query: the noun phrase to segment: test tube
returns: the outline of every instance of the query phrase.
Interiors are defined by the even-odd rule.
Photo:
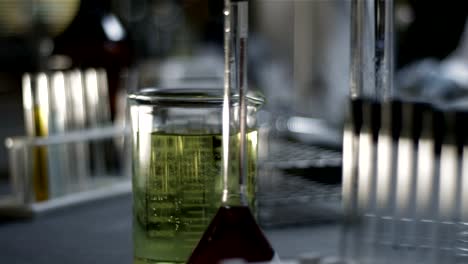
[[[49,105],[50,96],[48,86],[48,76],[44,73],[38,73],[35,77],[35,85],[33,93],[35,100],[34,105],[35,127],[35,136],[39,136],[44,137],[48,135],[49,131],[50,112]],[[37,201],[43,201],[49,199],[49,182],[51,177],[54,178],[52,171],[54,171],[54,166],[49,162],[50,160],[46,147],[38,147],[33,150],[33,159],[34,157],[33,166],[33,175],[34,189]]]
[[[34,100],[32,84],[34,77],[29,73],[25,73],[22,78],[22,83],[23,105],[25,123],[26,133],[29,136],[35,136],[35,129],[34,104]]]
[[[393,132],[394,128],[394,107],[392,102],[393,74],[393,0],[352,0],[351,5],[351,56],[350,79],[350,97],[351,101],[350,112],[345,130],[343,145],[344,152],[343,159],[343,196],[346,219],[343,231],[344,237],[341,250],[345,258],[366,259],[376,261],[376,246],[383,238],[375,234],[394,219],[387,220],[394,204],[391,200],[395,197],[394,179],[395,173],[392,169],[397,161]]]
[[[49,74],[49,85],[48,85],[50,113],[51,117],[49,125],[49,135],[53,135],[64,134],[67,130],[67,126],[69,106],[66,101],[67,100],[66,95],[66,81],[64,72],[58,71]],[[70,191],[71,177],[73,170],[69,160],[70,149],[68,144],[48,145],[49,162],[50,166],[49,172],[50,184],[50,193],[51,197],[57,197],[67,193]]]
[[[99,87],[100,83],[100,77],[96,69],[87,69],[84,73],[84,80],[86,99],[87,116],[88,128],[95,128],[103,126],[101,111],[103,111],[101,104],[104,98],[100,98],[101,92],[100,93],[101,88]],[[106,173],[105,156],[105,145],[101,142],[93,142],[90,145],[91,152],[90,154],[91,158],[92,176],[102,176]]]
[[[370,98],[382,101],[392,98],[394,63],[394,44],[393,13],[394,5],[393,0],[353,0],[351,3],[351,52],[350,85],[350,94],[351,98]]]
[[[67,75],[69,80],[70,90],[69,88],[70,95],[68,95],[74,99],[71,100],[72,112],[72,121],[71,127],[75,130],[82,130],[86,129],[87,116],[86,97],[82,71],[76,69],[70,71]],[[86,179],[90,174],[90,163],[89,159],[90,157],[89,142],[77,142],[74,146],[74,157],[76,157],[76,179],[74,180],[79,187],[85,184]]]

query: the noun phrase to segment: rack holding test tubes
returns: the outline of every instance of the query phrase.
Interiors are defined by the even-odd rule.
[[[124,123],[112,122],[110,114],[110,103],[106,72],[102,69],[90,69],[32,73],[24,73],[23,78],[23,102],[26,136],[8,137],[5,141],[9,159],[9,176],[10,192],[0,197],[0,215],[33,217],[41,213],[83,202],[130,192],[130,158],[126,138],[129,132]]]
[[[351,100],[349,114],[345,127],[343,146],[343,201],[345,213],[345,223],[343,227],[342,257],[361,263],[412,263],[464,263],[468,262],[466,203],[468,176],[466,167],[467,147],[467,109],[454,108],[425,101],[420,98],[398,97],[393,94],[393,1],[374,0],[368,1],[354,0],[352,4]]]

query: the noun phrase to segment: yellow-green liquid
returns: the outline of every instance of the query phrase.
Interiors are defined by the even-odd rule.
[[[185,263],[220,206],[222,186],[222,138],[220,134],[171,134],[154,132],[149,134],[138,133],[134,134],[133,186],[134,198],[133,207],[134,263]],[[250,208],[255,214],[255,187],[257,148],[257,131],[252,131],[247,134],[248,149],[248,162],[247,189]],[[230,138],[231,159],[230,170],[233,176],[238,175],[238,150],[239,138],[236,134]],[[237,188],[237,177],[230,177],[230,188]]]

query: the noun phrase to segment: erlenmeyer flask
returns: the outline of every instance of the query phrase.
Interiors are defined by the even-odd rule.
[[[225,205],[220,207],[217,213],[188,261],[189,264],[216,264],[225,259],[237,259],[241,258],[249,262],[256,262],[271,261],[274,257],[274,251],[256,222],[254,217],[248,207],[244,205],[230,206]]]
[[[246,151],[246,92],[247,88],[246,71],[247,18],[248,14],[248,1],[225,0],[225,76],[223,114],[223,190],[222,204],[187,262],[191,264],[216,264],[225,259],[243,259],[250,262],[270,261],[275,257],[275,252],[259,227],[247,204],[245,182],[247,166]],[[233,174],[229,172],[230,153],[229,148],[234,146],[230,146],[229,139],[231,132],[231,116],[233,112],[237,113],[240,134],[239,155],[239,172]],[[233,86],[239,94],[238,111],[233,111],[230,98]],[[237,177],[239,181],[238,188],[228,185],[233,182],[228,180],[229,177]]]

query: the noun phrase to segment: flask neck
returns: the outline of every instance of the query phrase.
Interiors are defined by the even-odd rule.
[[[229,188],[223,190],[222,205],[223,206],[248,206],[247,194],[246,193],[246,188],[244,184],[240,184],[233,187],[231,183],[232,188],[227,187]]]
[[[246,123],[247,113],[247,109],[246,105],[247,101],[247,48],[248,26],[248,2],[245,0],[239,1],[225,0],[225,9],[224,13],[225,17],[225,74],[223,114],[223,183],[222,205],[238,205],[247,206],[246,182],[247,174],[247,127]],[[237,114],[237,118],[239,125],[239,132],[235,138],[237,144],[232,144],[231,139],[230,122],[234,114]],[[230,104],[231,99],[230,96],[232,92],[239,93],[239,112],[232,111]],[[231,168],[236,166],[237,170],[232,171]]]

